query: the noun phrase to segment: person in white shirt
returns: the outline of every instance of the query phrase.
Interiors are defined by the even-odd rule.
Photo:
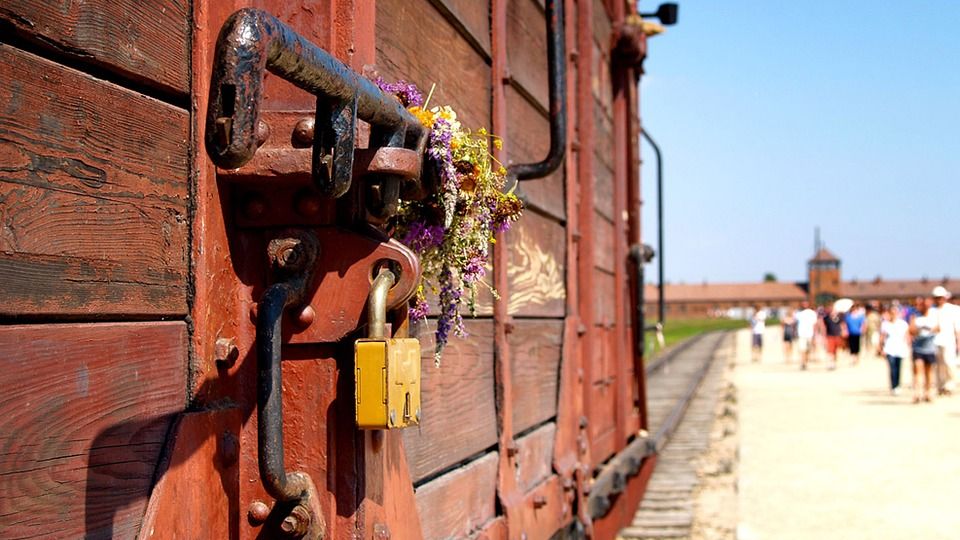
[[[932,294],[934,306],[930,309],[930,315],[935,321],[934,330],[936,334],[934,341],[936,348],[936,370],[938,394],[943,395],[951,394],[955,386],[955,378],[954,367],[957,358],[958,340],[960,333],[960,307],[950,302],[950,292],[940,285],[933,289]]]
[[[809,359],[810,353],[813,348],[815,329],[818,322],[818,316],[807,301],[801,302],[801,310],[795,315],[797,330],[797,345],[798,349],[801,354],[801,369],[806,370]]]
[[[765,329],[765,323],[767,315],[765,310],[758,307],[757,306],[751,319],[752,341],[752,358],[754,362],[758,362],[762,355],[762,348],[763,336]]]
[[[899,394],[900,377],[902,361],[909,353],[910,349],[909,324],[904,320],[899,306],[893,305],[884,313],[879,332],[881,348],[889,364],[891,392],[894,396]]]

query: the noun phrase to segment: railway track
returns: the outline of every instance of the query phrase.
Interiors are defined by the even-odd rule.
[[[656,467],[631,525],[621,530],[618,537],[625,540],[646,540],[666,538],[686,538],[690,537],[693,520],[693,508],[692,495],[699,482],[696,470],[696,459],[708,448],[711,425],[714,419],[714,411],[725,362],[715,360],[718,351],[731,334],[723,332],[702,335],[692,339],[647,366],[648,418],[651,435],[651,443],[658,455]]]

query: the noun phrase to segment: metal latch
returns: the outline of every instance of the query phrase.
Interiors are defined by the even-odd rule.
[[[358,427],[366,429],[383,429],[402,428],[419,424],[421,413],[420,403],[421,353],[419,341],[413,338],[388,338],[386,328],[387,294],[396,281],[395,274],[389,269],[382,266],[373,282],[368,301],[369,333],[367,338],[357,340],[355,344],[355,372],[356,422]]]
[[[403,193],[406,198],[423,193],[418,184],[421,158],[427,141],[427,130],[400,102],[268,13],[250,8],[235,12],[225,23],[217,42],[206,124],[205,143],[211,159],[222,169],[237,169],[249,163],[270,132],[261,119],[264,75],[268,71],[317,96],[315,123],[299,135],[312,140],[311,174],[315,188],[322,196],[341,197],[350,190],[354,170],[358,119],[370,123],[370,145],[373,155],[360,151],[357,160],[361,166],[380,167],[374,205],[385,215],[395,210],[397,198]],[[390,165],[405,160],[405,152],[418,162],[418,167]],[[392,149],[382,156],[377,155],[380,149]]]

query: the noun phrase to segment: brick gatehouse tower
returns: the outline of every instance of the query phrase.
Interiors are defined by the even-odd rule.
[[[816,252],[813,258],[808,261],[808,300],[815,305],[828,305],[841,296],[841,290],[840,271],[841,261],[824,247],[820,247]]]

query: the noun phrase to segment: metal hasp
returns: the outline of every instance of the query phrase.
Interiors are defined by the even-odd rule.
[[[229,17],[222,28],[217,42],[206,124],[205,142],[211,158],[221,168],[236,169],[250,161],[257,149],[264,76],[267,70],[317,96],[317,108],[313,142],[312,177],[323,196],[341,197],[349,190],[352,178],[357,118],[371,124],[371,145],[422,150],[426,142],[426,129],[400,102],[271,15],[261,10],[247,8],[238,11]]]
[[[509,165],[507,176],[520,181],[541,178],[551,174],[563,163],[566,144],[567,118],[566,62],[565,49],[564,0],[546,0],[545,11],[547,39],[550,133],[550,147],[547,155],[541,162]]]
[[[283,315],[286,309],[303,301],[318,252],[318,243],[311,233],[301,233],[295,237],[276,239],[270,242],[268,253],[275,275],[280,279],[265,290],[258,305],[256,327],[256,346],[258,370],[257,404],[258,418],[258,455],[261,480],[267,492],[279,501],[292,501],[303,498],[310,488],[309,482],[303,473],[285,471],[284,459],[281,350]]]
[[[645,129],[641,128],[641,133],[654,150],[657,162],[657,212],[658,234],[657,246],[658,264],[658,324],[662,327],[665,321],[664,273],[664,238],[663,215],[664,210],[663,203],[663,188],[662,157],[660,148],[650,136]]]

